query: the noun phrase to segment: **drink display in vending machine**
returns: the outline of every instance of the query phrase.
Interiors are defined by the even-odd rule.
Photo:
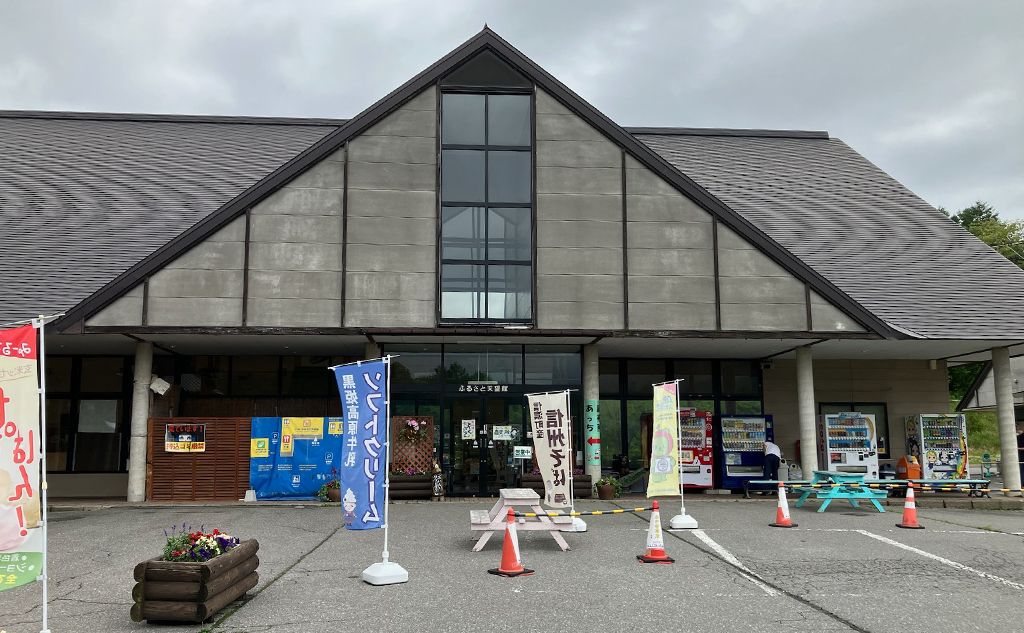
[[[759,479],[763,476],[764,458],[764,441],[774,441],[772,416],[722,416],[721,421],[721,459],[722,487],[729,489],[742,488],[744,480]]]
[[[843,412],[819,417],[818,424],[818,461],[820,469],[842,472],[864,473],[868,479],[877,479],[879,470],[878,461],[875,415],[852,412]]]
[[[679,409],[679,456],[683,485],[687,488],[711,488],[713,484],[713,461],[712,416],[711,412],[702,412],[692,408]]]
[[[967,474],[968,453],[965,416],[961,414],[919,414],[906,417],[907,441],[907,453],[916,457],[921,467],[923,479],[965,479]]]

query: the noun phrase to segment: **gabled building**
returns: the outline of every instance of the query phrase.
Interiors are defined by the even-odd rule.
[[[577,447],[600,436],[602,465],[623,453],[635,467],[644,460],[641,419],[651,410],[651,383],[680,379],[681,404],[716,414],[770,414],[779,446],[807,472],[818,467],[814,447],[816,416],[843,410],[876,414],[881,459],[895,462],[905,451],[904,416],[949,411],[946,360],[992,359],[998,376],[1024,342],[1024,273],[840,141],[823,132],[670,128],[622,128],[488,29],[349,120],[18,112],[0,112],[0,211],[5,229],[0,323],[63,312],[47,329],[47,416],[51,495],[144,495],[148,426],[149,417],[222,418],[261,415],[329,416],[341,413],[328,365],[360,358],[394,354],[393,413],[434,416],[436,453],[458,494],[488,494],[508,480],[508,447],[463,441],[460,420],[524,429],[524,393],[573,388],[575,412],[599,403],[598,429],[576,422]],[[162,396],[149,395],[151,374],[172,385]],[[1013,426],[1012,395],[1000,408],[1001,424]],[[219,470],[248,476],[247,456]]]

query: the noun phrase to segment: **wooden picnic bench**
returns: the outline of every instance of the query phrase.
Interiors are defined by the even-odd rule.
[[[541,506],[539,493],[528,488],[509,488],[500,490],[498,500],[490,510],[470,510],[471,530],[482,533],[471,551],[480,551],[494,533],[506,529],[508,509],[538,513],[536,521],[527,521],[525,517],[517,517],[517,530],[540,530],[550,532],[552,536],[563,552],[571,549],[559,532],[572,529],[572,517],[550,517],[546,515],[547,511]]]

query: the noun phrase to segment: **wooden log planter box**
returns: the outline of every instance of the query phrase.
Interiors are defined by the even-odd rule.
[[[202,622],[212,618],[216,613],[257,585],[259,578],[257,571],[259,560],[257,553],[259,546],[257,539],[248,539],[227,552],[205,562],[184,562],[166,561],[156,558],[145,561],[136,566],[133,576],[137,582],[132,591],[134,603],[130,611],[132,621],[169,621]]]
[[[573,475],[573,493],[575,498],[588,498],[592,496],[592,479],[590,475]],[[543,497],[544,493],[544,484],[541,474],[523,474],[521,485],[525,488],[531,488]]]

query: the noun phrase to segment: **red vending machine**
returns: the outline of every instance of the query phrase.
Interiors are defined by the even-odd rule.
[[[712,413],[699,411],[693,408],[679,409],[679,460],[683,475],[683,484],[685,488],[713,488],[713,468]]]

